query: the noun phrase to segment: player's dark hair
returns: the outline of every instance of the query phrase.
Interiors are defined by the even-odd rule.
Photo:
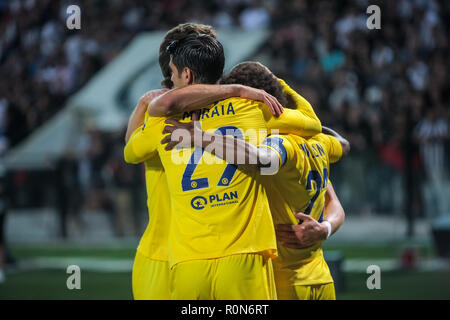
[[[176,40],[169,44],[166,50],[170,54],[171,60],[180,74],[186,66],[188,68],[192,71],[195,83],[214,84],[219,80],[223,72],[225,62],[225,58],[223,48],[219,41],[208,35],[204,34],[198,35],[191,35],[180,40]]]
[[[288,101],[283,91],[282,85],[278,82],[276,78],[272,73],[268,72],[266,68],[257,62],[244,62],[235,66],[228,75],[224,75],[220,81],[220,84],[240,84],[263,90],[275,97],[279,101],[281,105],[287,107]]]
[[[194,23],[183,23],[173,28],[167,32],[164,38],[161,43],[159,51],[159,62],[160,66],[164,79],[161,83],[162,86],[166,88],[172,88],[173,84],[171,80],[171,70],[169,66],[170,56],[166,50],[170,43],[176,40],[179,40],[193,34],[206,34],[216,39],[217,38],[216,33],[212,26],[202,24]]]

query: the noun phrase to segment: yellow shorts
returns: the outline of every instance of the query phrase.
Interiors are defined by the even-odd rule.
[[[328,284],[310,285],[299,285],[281,288],[277,288],[277,294],[279,300],[336,300],[335,290],[334,283],[326,283]]]
[[[169,269],[168,262],[166,261],[153,260],[145,256],[138,251],[135,258],[132,274],[132,283],[133,295],[135,300],[170,300],[169,287]]]
[[[267,300],[276,299],[276,293],[272,262],[271,259],[260,254],[238,254],[220,258],[204,260],[195,260],[178,263],[172,268],[170,285],[171,291],[171,299],[178,300]]]

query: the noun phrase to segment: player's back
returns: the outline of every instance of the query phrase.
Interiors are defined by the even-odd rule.
[[[289,161],[281,168],[279,173],[273,178],[276,188],[280,190],[290,207],[298,211],[300,210],[306,214],[311,215],[314,219],[319,220],[322,218],[326,188],[329,171],[329,155],[326,149],[321,138],[326,135],[321,134],[307,139],[293,135],[282,136],[288,140],[293,148],[293,159]],[[281,219],[285,220],[285,217],[274,217],[274,219]]]
[[[175,149],[171,151],[164,150],[164,145],[159,145],[158,151],[166,171],[172,203],[173,213],[169,243],[169,261],[172,265],[182,261],[215,258],[239,253],[260,252],[274,253],[276,249],[275,233],[266,194],[262,184],[260,175],[254,171],[244,171],[200,149]],[[264,106],[254,101],[237,98],[231,98],[217,102],[211,109],[203,109],[200,118],[203,130],[212,131],[226,135],[230,134],[256,144],[262,141],[267,135],[266,124],[262,110]],[[186,115],[178,117],[183,121],[190,121],[190,116]],[[260,133],[256,129],[263,129]]]
[[[290,135],[270,136],[265,143],[278,143],[286,154],[284,164],[276,175],[272,177],[264,177],[271,210],[275,224],[297,224],[298,220],[294,217],[293,212],[304,212],[320,222],[323,218],[326,190],[329,174],[329,165],[339,159],[342,153],[340,143],[334,138],[323,134],[319,134],[311,138],[307,139],[298,136]],[[320,242],[305,249],[292,249],[284,247],[282,243],[278,243],[279,257],[273,262],[276,269],[285,268],[293,271],[289,278],[296,279],[296,284],[302,284],[305,278],[310,283],[316,281],[321,283],[326,279],[332,280],[329,274],[328,268],[322,259],[315,259],[323,256]]]

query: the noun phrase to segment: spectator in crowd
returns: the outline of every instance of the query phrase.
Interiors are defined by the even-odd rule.
[[[445,145],[448,141],[450,137],[449,127],[449,123],[447,119],[438,117],[441,112],[436,106],[427,110],[426,116],[420,121],[415,128],[415,136],[419,144],[422,158],[430,193],[431,202],[433,205],[429,213],[432,218],[447,213],[449,209],[448,203],[449,203],[446,186],[444,182],[448,179],[447,160],[445,156]]]

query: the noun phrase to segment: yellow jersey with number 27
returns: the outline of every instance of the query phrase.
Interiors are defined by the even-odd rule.
[[[198,148],[165,150],[159,142],[164,136],[163,132],[165,117],[150,117],[142,129],[135,134],[125,147],[125,161],[133,163],[159,155],[167,176],[172,209],[172,216],[169,235],[169,265],[189,260],[217,258],[235,254],[260,252],[276,256],[276,243],[273,223],[265,190],[262,184],[260,175],[256,172],[242,170]],[[271,116],[266,105],[255,101],[239,98],[231,98],[217,102],[209,108],[202,109],[200,119],[203,130],[210,131],[225,135],[231,135],[257,145],[262,142],[273,129],[278,129],[283,133],[291,133],[304,134],[304,127],[313,128],[319,133],[321,129],[320,121],[306,117],[299,111],[286,109],[278,119]],[[172,117],[182,121],[191,121],[191,113]]]

